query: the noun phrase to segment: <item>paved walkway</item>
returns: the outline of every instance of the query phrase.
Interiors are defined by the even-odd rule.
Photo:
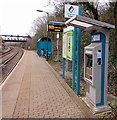
[[[2,117],[5,118],[85,118],[94,117],[92,113],[89,110],[83,103],[68,86],[64,81],[49,65],[44,58],[40,58],[35,52],[31,51],[25,51],[25,53],[23,57],[17,66],[10,75],[7,79],[5,83],[1,86],[2,92]]]

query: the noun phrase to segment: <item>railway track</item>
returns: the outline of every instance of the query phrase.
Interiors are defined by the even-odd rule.
[[[9,52],[11,52],[14,48],[13,47],[9,47],[8,49],[0,52],[0,58],[1,58],[9,54]]]
[[[10,48],[9,50],[0,55],[0,59],[2,59],[0,62],[0,86],[2,84],[10,73],[19,61],[23,54],[23,50],[20,48]]]
[[[1,57],[2,61],[0,63],[0,68],[2,68],[14,58],[18,53],[19,52],[18,49],[15,49],[13,48],[11,49],[7,52],[4,54],[3,53]]]

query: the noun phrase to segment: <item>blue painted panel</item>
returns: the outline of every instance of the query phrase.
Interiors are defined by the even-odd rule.
[[[50,41],[38,41],[37,45],[38,49],[37,53],[38,53],[39,56],[46,56],[46,52],[48,49],[48,56],[52,56],[52,42]]]
[[[77,58],[78,56],[77,60],[78,58],[77,63],[77,79],[76,90],[76,94],[79,95],[80,95],[80,47],[81,43],[80,45],[81,41],[81,30],[82,29],[78,28],[78,38],[77,49],[78,53]]]
[[[77,30],[76,32],[76,27],[74,27],[74,33],[73,31],[74,38],[73,36],[73,41],[72,50],[73,48],[72,53],[72,90],[75,90],[75,73],[76,69],[75,68],[76,54],[76,40],[77,42],[76,34]]]
[[[106,36],[102,33],[100,33],[101,37],[102,47],[102,60],[101,73],[101,102],[95,105],[98,106],[96,107],[104,105],[104,100],[105,102],[104,98],[105,90],[104,92],[105,87],[104,83],[105,85],[105,48]]]
[[[80,95],[80,58],[81,60],[80,56],[80,52],[81,40],[81,30],[82,29],[78,28],[78,36],[77,49],[77,53],[78,51],[77,56],[77,79],[76,90],[76,94],[79,95]],[[83,7],[79,6],[79,11],[78,15],[81,15],[82,13],[82,8]]]
[[[52,56],[52,42],[48,42],[48,56]]]
[[[90,41],[93,43],[97,42],[95,43],[100,42],[102,42],[102,53],[101,57],[102,55],[102,59],[101,72],[101,96],[100,103],[97,103],[96,106],[98,107],[104,105],[104,100],[105,102],[104,97],[105,91],[104,90],[105,84],[104,86],[105,82],[105,47],[106,37],[103,33],[99,32],[94,32],[90,35],[98,35],[99,33],[100,37],[100,40],[96,41]]]
[[[65,60],[66,62],[65,58],[62,58],[62,78],[65,78]]]

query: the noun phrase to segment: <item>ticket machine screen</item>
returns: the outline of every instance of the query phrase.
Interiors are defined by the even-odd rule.
[[[86,55],[87,59],[86,64],[86,70],[85,74],[86,72],[85,77],[92,81],[92,63],[93,65],[92,60],[92,55]]]
[[[91,68],[92,68],[92,57],[90,57],[88,56],[87,64],[86,67]]]

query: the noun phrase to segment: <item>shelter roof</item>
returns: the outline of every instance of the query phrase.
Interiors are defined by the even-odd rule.
[[[83,28],[83,29],[96,27],[95,28],[97,27],[95,26],[105,28],[107,29],[111,29],[116,27],[115,26],[107,23],[96,20],[82,16],[76,15],[72,17],[64,23],[67,25],[70,25],[76,27]]]

